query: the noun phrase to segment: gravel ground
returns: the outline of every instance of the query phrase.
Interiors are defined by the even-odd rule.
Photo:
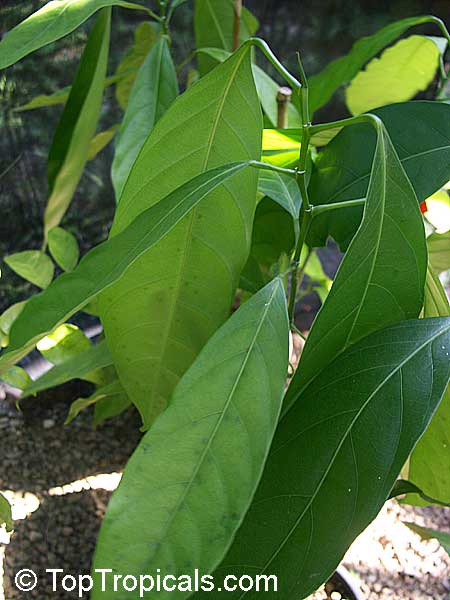
[[[56,401],[60,393],[35,399],[24,405],[22,413],[18,413],[9,404],[0,401],[0,440],[2,463],[0,474],[0,488],[13,503],[16,529],[11,536],[0,531],[0,549],[4,555],[4,596],[0,588],[0,600],[13,600],[34,597],[42,600],[77,597],[67,592],[51,593],[49,574],[45,576],[45,568],[61,568],[71,574],[88,573],[99,525],[111,492],[117,486],[122,468],[139,439],[137,414],[131,412],[92,431],[87,411],[69,426],[63,427],[69,400]],[[359,578],[361,587],[369,600],[450,600],[450,559],[435,541],[424,542],[400,522],[404,520],[449,531],[449,513],[447,509],[407,507],[390,501],[376,520],[358,539],[347,554],[344,563]],[[22,568],[34,569],[40,577],[40,585],[30,594],[19,592],[14,585],[14,575]],[[74,385],[65,389],[64,398],[75,398],[84,390]],[[317,593],[314,598],[326,598],[325,593]],[[296,349],[301,349],[298,337],[294,342]]]

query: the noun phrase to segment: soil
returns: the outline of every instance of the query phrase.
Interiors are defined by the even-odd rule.
[[[4,556],[4,597],[0,588],[0,600],[24,599],[24,594],[14,587],[14,575],[22,568],[34,569],[38,574],[41,584],[25,597],[58,600],[77,596],[68,592],[52,593],[50,575],[45,573],[45,568],[61,568],[72,574],[88,573],[98,531],[111,491],[117,486],[121,471],[140,438],[138,417],[134,411],[106,423],[95,431],[91,428],[89,410],[83,413],[68,426],[63,425],[71,399],[90,392],[81,384],[73,384],[25,402],[20,413],[7,401],[0,401],[0,450],[2,458],[0,488],[14,504],[15,530],[12,536],[0,531],[0,551]],[[401,522],[406,520],[430,527],[449,530],[449,509],[402,506],[392,500],[385,507],[373,524],[360,536],[346,555],[344,563],[357,578],[368,600],[450,600],[450,559],[435,540],[424,542]],[[295,335],[294,346],[300,351],[299,339]],[[313,598],[326,598],[325,592],[319,592]]]

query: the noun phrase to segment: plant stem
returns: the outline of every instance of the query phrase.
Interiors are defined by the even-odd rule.
[[[282,129],[286,129],[288,126],[288,109],[289,105],[292,95],[292,91],[288,86],[284,86],[279,88],[276,98],[277,104],[277,128]]]
[[[289,321],[291,325],[295,323],[295,307],[297,291],[299,285],[302,281],[307,263],[311,254],[311,249],[309,252],[301,268],[299,268],[299,264],[301,256],[301,252],[308,232],[311,221],[311,212],[305,212],[303,216],[299,238],[296,248],[293,260],[294,267],[293,268],[291,280],[291,284],[288,309]]]
[[[233,40],[232,47],[233,51],[237,50],[240,44],[240,26],[242,7],[242,0],[234,0],[234,9],[233,32]]]
[[[351,200],[338,202],[327,204],[320,205],[316,205],[312,207],[312,212],[313,218],[320,214],[333,210],[337,209],[363,205],[365,204],[366,198],[360,198]]]
[[[292,169],[280,167],[273,165],[272,164],[254,160],[249,161],[249,166],[263,170],[267,170],[285,174],[293,177],[297,178],[299,171],[298,169]]]
[[[370,114],[364,114],[340,120],[321,124],[311,125],[310,130],[310,135],[314,135],[323,131],[332,129],[345,127],[351,125],[362,123],[368,123],[374,126],[374,121],[379,121],[378,117],[374,115]]]
[[[286,69],[274,54],[268,45],[265,41],[259,38],[250,38],[244,43],[258,48],[259,48],[265,56],[273,66],[280,74],[294,91],[298,93],[302,86],[298,80]]]

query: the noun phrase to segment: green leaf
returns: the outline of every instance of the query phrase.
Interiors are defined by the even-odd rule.
[[[234,0],[195,0],[195,8],[194,23],[196,43],[196,48],[217,48],[231,52],[233,41]],[[240,39],[241,43],[253,35],[259,27],[258,21],[243,7],[241,15],[240,32]],[[204,75],[216,66],[215,60],[208,56],[203,54],[198,56],[199,73]]]
[[[273,266],[279,259],[282,254],[291,255],[296,243],[296,234],[292,218],[286,210],[268,197],[264,197],[258,204],[254,218],[250,256],[241,274],[240,287],[248,291],[255,292],[273,278]]]
[[[17,107],[12,110],[15,112],[20,112],[42,108],[63,104],[67,103],[71,90],[71,86],[68,86],[49,95],[38,95],[26,104]],[[108,76],[105,80],[105,88],[106,88],[121,81],[121,79],[137,72],[137,70],[131,70],[119,75]]]
[[[14,322],[18,316],[22,311],[27,301],[21,301],[23,302],[16,303],[12,305],[5,310],[0,317],[0,329],[5,335],[9,336],[10,330]]]
[[[81,411],[90,406],[93,405],[102,400],[106,400],[115,399],[119,397],[123,400],[126,395],[123,388],[118,380],[115,380],[97,389],[91,396],[84,398],[79,398],[72,403],[67,417],[64,423],[66,426],[73,421],[78,416]],[[131,403],[127,400],[128,404]]]
[[[14,366],[1,376],[1,380],[12,387],[17,389],[22,390],[32,383],[32,381],[29,375],[22,367]]]
[[[363,37],[356,42],[348,54],[331,62],[319,73],[309,79],[309,100],[311,114],[327,103],[340,86],[352,80],[363,66],[372,58],[377,55],[380,51],[399,37],[412,26],[418,25],[431,21],[431,16],[419,16],[405,19],[392,23],[370,36]]]
[[[278,578],[277,599],[305,598],[331,575],[354,539],[375,517],[386,500],[403,465],[417,440],[425,429],[449,381],[450,318],[407,320],[368,336],[339,356],[322,375],[311,383],[278,426],[263,475],[251,506],[228,554],[215,575],[218,581],[225,574],[275,574]],[[227,593],[226,598],[244,598],[245,592]]]
[[[378,122],[377,141],[362,224],[352,241],[337,274],[327,300],[315,320],[302,353],[300,363],[287,392],[286,402],[289,406],[309,382],[340,352],[356,341],[373,331],[401,320],[417,317],[422,309],[427,262],[426,243],[423,222],[415,194],[382,123]]]
[[[256,202],[257,172],[249,169],[230,180],[205,199],[171,235],[139,259],[127,275],[100,298],[100,313],[109,347],[120,379],[128,395],[141,412],[146,428],[164,407],[178,381],[210,336],[228,316],[239,275],[248,256],[252,224]],[[234,160],[259,159],[261,152],[261,116],[251,70],[251,55],[249,47],[244,47],[179,97],[156,125],[142,149],[133,167],[120,200],[111,232],[113,236],[126,227],[135,216],[192,177],[210,168]]]
[[[450,179],[450,105],[435,102],[415,101],[384,107],[373,111],[384,123],[403,166],[413,186],[419,201],[423,201]],[[311,176],[309,188],[312,204],[323,204],[366,197],[376,140],[376,136],[369,124],[358,124],[344,128],[322,151],[315,162],[315,168]],[[345,250],[361,222],[362,208],[354,207],[336,210],[318,216],[313,222],[307,239],[309,246],[323,246],[330,234]]]
[[[274,127],[277,123],[277,117],[278,107],[276,99],[280,85],[269,76],[258,65],[253,65],[252,68],[258,95],[265,114]],[[220,63],[225,61],[232,54],[228,51],[220,48],[208,47],[202,47],[197,50],[197,54],[199,58],[206,56]],[[300,115],[294,104],[290,103],[288,106],[288,122],[290,128],[300,128],[302,125]],[[296,158],[298,161],[298,154]]]
[[[156,123],[168,109],[179,93],[176,70],[172,60],[166,36],[162,37],[152,48],[139,71],[130,94],[128,105],[117,140],[115,154],[111,173],[117,201],[119,200],[132,166],[147,138]]]
[[[433,269],[439,273],[450,269],[450,231],[444,234],[432,233],[427,239],[428,251],[430,263]]]
[[[408,478],[428,496],[439,500],[445,503],[450,503],[450,388],[447,388],[439,407],[424,435],[419,441],[411,455],[407,467]],[[450,316],[450,306],[444,290],[438,278],[429,266],[427,273],[424,304],[424,317]],[[415,497],[407,496],[405,502],[416,505],[426,505],[430,503]]]
[[[79,258],[79,248],[76,236],[60,227],[57,227],[50,230],[48,237],[49,250],[56,263],[65,271],[70,271],[75,268]]]
[[[6,525],[6,532],[11,532],[14,528],[12,516],[11,506],[9,502],[1,492],[0,494],[0,525]]]
[[[118,416],[128,409],[133,405],[124,391],[122,394],[109,395],[96,401],[94,408],[93,427],[95,428],[108,419]]]
[[[49,197],[44,216],[45,237],[53,227],[58,226],[70,203],[84,169],[88,157],[91,141],[94,136],[101,109],[108,56],[110,31],[111,9],[101,11],[91,32],[80,62],[69,97],[55,132],[48,158]]]
[[[112,365],[112,359],[105,341],[101,341],[97,345],[91,346],[82,352],[71,356],[48,371],[36,380],[32,382],[23,390],[22,399],[40,392],[47,389],[61,385],[73,379],[85,379],[91,372],[105,368]]]
[[[32,52],[50,43],[59,39],[72,32],[98,10],[105,7],[118,6],[131,9],[148,10],[143,6],[119,0],[86,0],[82,1],[64,0],[53,0],[49,2],[6,34],[0,43],[0,70],[4,69],[20,60]]]
[[[37,349],[43,356],[46,360],[55,365],[60,365],[70,358],[87,350],[91,347],[91,343],[82,330],[72,324],[66,323],[57,328],[52,332],[37,343]]]
[[[53,278],[54,272],[54,266],[50,258],[42,252],[37,250],[27,250],[4,257],[4,262],[16,273],[21,277],[41,288],[45,288],[49,285]]]
[[[346,91],[346,104],[352,114],[357,115],[378,107],[393,103],[409,100],[419,92],[427,89],[434,78],[437,69],[439,65],[440,53],[439,49],[432,39],[418,35],[413,35],[405,39],[402,39],[393,46],[384,51],[380,57],[374,59],[361,71],[355,77]]]
[[[433,529],[422,527],[416,524],[408,522],[403,522],[406,526],[419,535],[424,540],[437,539],[442,546],[449,555],[450,557],[450,533],[440,531]]]
[[[258,186],[258,191],[263,194],[271,198],[283,207],[292,217],[295,223],[298,223],[299,216],[302,200],[297,182],[294,177],[273,171],[261,170],[259,175]]]
[[[96,247],[86,254],[75,269],[58,277],[46,291],[31,298],[27,303],[11,328],[9,349],[0,355],[0,374],[7,370],[30,351],[38,341],[50,333],[88,303],[92,299],[119,279],[141,255],[163,238],[206,196],[226,180],[248,166],[248,161],[224,165],[205,172],[176,189],[160,202],[144,211],[121,233]]]
[[[278,420],[288,363],[288,318],[283,285],[277,278],[241,307],[211,338],[176,388],[169,406],[142,440],[126,467],[122,481],[111,501],[101,529],[94,562],[94,569],[107,564],[116,573],[156,572],[158,565],[163,565],[166,573],[186,573],[193,576],[195,569],[207,574],[217,566],[231,543],[255,492]],[[104,596],[98,587],[93,599]],[[187,597],[190,592],[179,592],[177,598]],[[118,596],[111,591],[106,598]]]
[[[427,504],[434,504],[447,507],[450,507],[450,503],[444,503],[434,498],[428,496],[417,486],[411,482],[407,480],[402,479],[398,479],[395,483],[393,488],[390,492],[389,499],[393,498],[397,498],[399,496],[407,494],[416,494],[420,496]]]
[[[88,160],[93,160],[113,139],[120,127],[120,125],[115,125],[104,131],[100,132],[94,136],[91,140],[87,157]]]
[[[134,33],[134,44],[127,52],[119,64],[116,71],[116,76],[120,78],[116,86],[116,97],[121,107],[125,109],[138,72],[149,52],[158,39],[161,33],[160,27],[157,23],[143,22],[138,25]]]

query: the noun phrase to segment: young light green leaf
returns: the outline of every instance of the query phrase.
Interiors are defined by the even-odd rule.
[[[366,66],[364,70],[359,72],[346,90],[346,104],[352,114],[357,115],[378,107],[393,103],[409,100],[428,87],[433,80],[438,67],[441,54],[437,45],[432,39],[418,35],[413,35],[405,39],[402,39],[393,46],[384,51],[380,57],[374,59]]]
[[[76,236],[60,227],[56,227],[49,231],[48,240],[49,250],[56,263],[65,271],[69,271],[73,270],[78,262],[79,256],[79,248]]]
[[[6,532],[10,532],[15,528],[13,523],[11,506],[9,502],[1,492],[0,495],[0,525],[6,525]]]
[[[428,252],[430,264],[435,271],[439,273],[450,269],[450,231],[444,234],[432,233],[427,239]]]
[[[13,64],[34,51],[46,45],[63,37],[74,30],[97,11],[105,7],[118,6],[132,9],[147,10],[144,6],[120,0],[67,0],[52,0],[30,16],[6,34],[0,43],[0,70]]]
[[[195,8],[194,23],[196,43],[197,48],[217,48],[231,52],[233,43],[234,0],[195,0]],[[240,42],[244,41],[256,33],[259,26],[258,21],[244,7],[241,14],[240,31]],[[198,62],[200,74],[204,75],[216,66],[215,60],[203,54],[198,56]]]
[[[57,328],[48,335],[38,342],[36,346],[38,350],[46,360],[55,365],[59,365],[76,355],[86,351],[91,347],[91,343],[82,330],[72,324],[66,323]]]
[[[447,388],[438,409],[434,415],[425,433],[413,451],[408,462],[408,478],[428,496],[439,500],[445,503],[450,503],[450,388]],[[424,317],[450,316],[450,306],[444,290],[438,278],[428,266],[425,289],[424,310]],[[409,504],[420,505],[426,505],[431,503],[415,496],[408,495],[404,501]]]
[[[132,166],[151,131],[156,123],[167,110],[179,93],[176,70],[172,60],[166,36],[162,38],[153,46],[139,71],[130,94],[127,108],[117,140],[115,154],[111,173],[117,201],[119,200]]]
[[[364,65],[384,48],[395,40],[411,27],[431,21],[432,17],[426,16],[419,16],[405,19],[392,23],[372,35],[359,39],[348,54],[331,62],[319,73],[308,80],[310,89],[309,96],[311,114],[327,103],[338,88],[353,79]]]
[[[84,351],[74,355],[61,362],[24,388],[21,398],[25,398],[31,395],[34,395],[44,390],[61,385],[73,379],[84,379],[92,372],[108,367],[112,365],[112,358],[110,354],[105,341],[101,341],[96,345],[90,346]]]
[[[116,97],[121,107],[125,110],[127,106],[129,97],[135,81],[138,72],[149,52],[159,38],[162,30],[158,24],[151,22],[142,22],[136,28],[134,34],[134,44],[127,52],[119,64],[116,71],[116,77],[119,77],[116,87]]]
[[[375,330],[403,319],[418,317],[423,304],[424,287],[427,265],[427,252],[423,222],[415,194],[386,131],[382,123],[378,121],[377,140],[362,224],[352,241],[337,274],[327,300],[315,320],[302,353],[300,363],[287,392],[286,405],[289,406],[309,382],[330,363],[335,356],[357,340]]]
[[[210,336],[228,316],[238,278],[248,256],[254,211],[256,206],[257,171],[248,169],[216,189],[201,205],[162,242],[139,259],[123,279],[100,297],[100,313],[109,347],[120,379],[130,398],[140,411],[147,428],[164,407],[178,381]],[[134,217],[190,178],[212,167],[234,160],[259,159],[261,152],[261,115],[251,71],[251,55],[249,47],[244,47],[177,99],[156,125],[134,164],[120,200],[111,232],[112,237],[127,226]]]
[[[23,278],[37,286],[44,289],[49,285],[53,278],[54,272],[54,266],[50,258],[42,252],[37,250],[27,250],[4,257],[4,262],[16,273]]]
[[[417,534],[424,540],[437,539],[442,546],[449,555],[450,557],[450,533],[428,528],[422,527],[414,523],[404,522],[404,524]]]
[[[387,498],[402,467],[415,444],[426,428],[449,381],[450,318],[406,320],[368,336],[342,354],[317,378],[309,385],[278,426],[263,475],[251,506],[228,554],[215,574],[218,581],[225,574],[243,575],[274,574],[278,579],[277,599],[306,598],[331,575],[354,539],[374,518]],[[225,594],[229,598],[258,598],[257,592]]]
[[[110,31],[111,9],[109,8],[101,11],[91,32],[85,49],[67,102],[55,132],[49,154],[48,165],[49,197],[44,216],[45,238],[51,228],[58,226],[68,207],[81,177],[88,155],[91,141],[94,136],[101,108],[108,56]]]
[[[126,395],[123,388],[118,380],[115,380],[99,388],[90,396],[86,398],[79,398],[72,403],[67,417],[64,423],[66,425],[70,424],[79,414],[83,410],[88,407],[95,404],[100,401],[114,399],[121,397],[121,400]],[[129,400],[127,404],[130,404]]]
[[[177,386],[169,406],[142,440],[126,467],[122,481],[111,501],[102,526],[94,560],[94,569],[108,564],[116,573],[154,572],[162,564],[167,572],[194,574],[194,568],[208,574],[220,563],[238,528],[255,492],[278,420],[288,363],[288,323],[284,289],[281,281],[276,279],[248,301],[214,334]],[[126,594],[115,594],[111,591],[105,598],[125,598]],[[98,586],[92,600],[105,596]],[[188,597],[188,591],[176,593],[178,599]]]
[[[83,309],[88,302],[121,278],[134,262],[151,247],[168,234],[203,198],[229,178],[248,167],[248,160],[243,162],[224,165],[203,173],[176,189],[160,202],[141,213],[124,231],[96,247],[86,254],[75,269],[58,277],[46,291],[31,298],[27,303],[11,328],[9,349],[0,355],[0,374],[6,371],[31,350],[37,342],[51,332],[79,310]]]
[[[416,101],[387,106],[371,112],[376,115],[383,121],[402,164],[414,188],[420,203],[450,180],[450,105],[434,102]],[[376,142],[376,135],[369,124],[360,124],[346,127],[327,145],[317,158],[310,182],[309,190],[312,204],[322,204],[350,200],[366,196]],[[325,245],[328,235],[332,236],[344,250],[348,246],[361,222],[362,208],[355,207],[335,210],[318,216],[313,221],[307,241],[312,247]]]
[[[114,138],[116,134],[120,127],[120,125],[115,125],[104,131],[100,132],[94,136],[91,140],[87,157],[88,160],[93,160]]]

